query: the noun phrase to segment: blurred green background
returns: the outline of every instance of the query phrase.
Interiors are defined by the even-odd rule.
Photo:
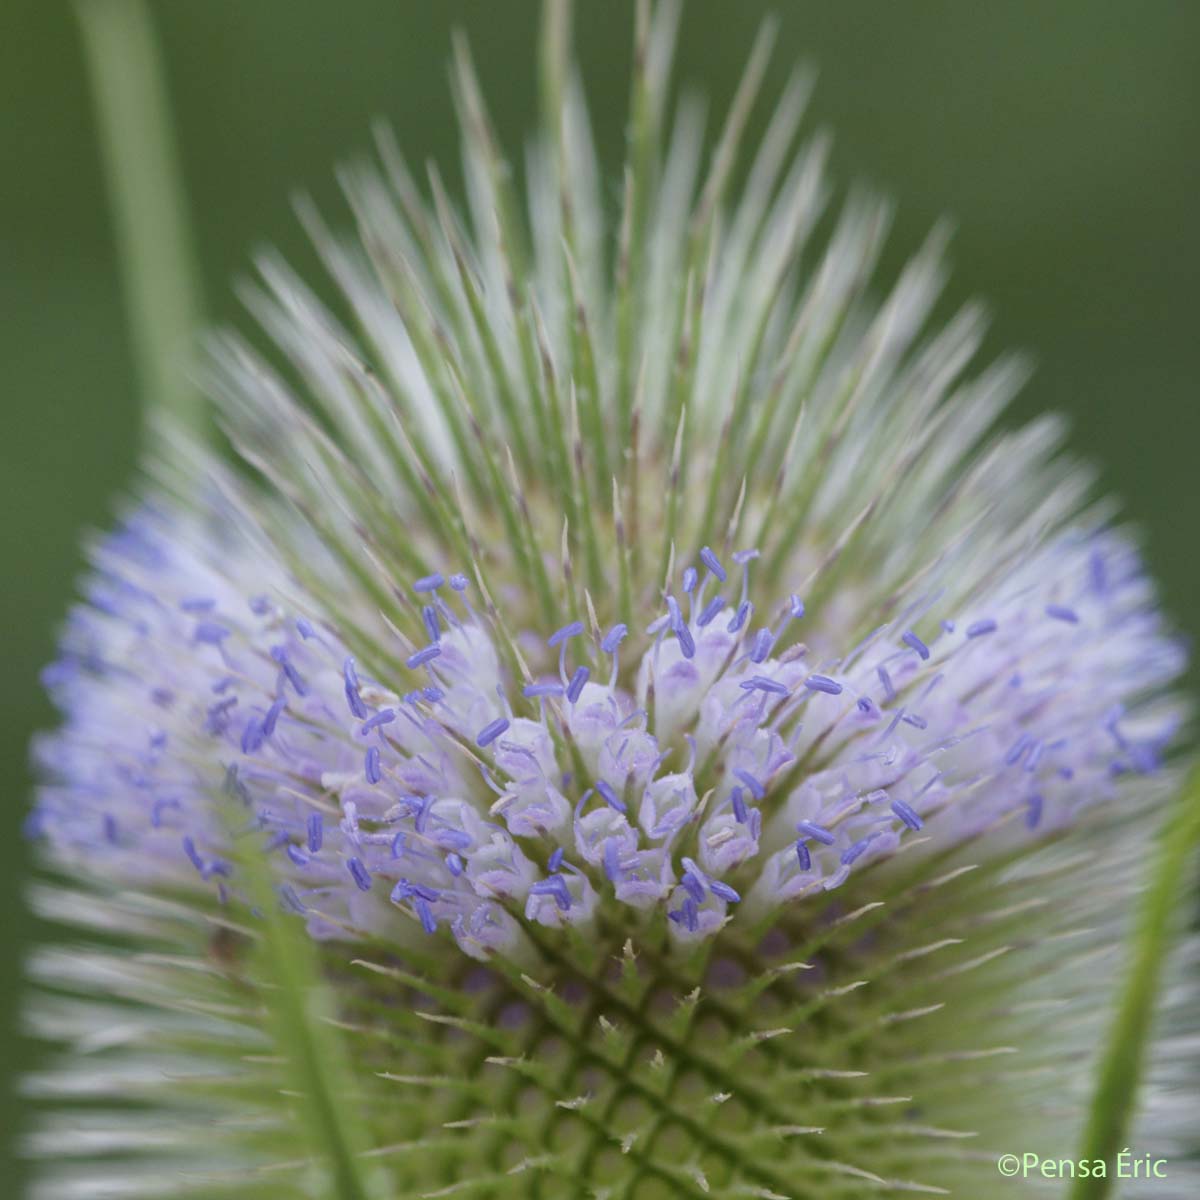
[[[772,90],[800,58],[821,71],[809,122],[833,128],[838,182],[868,181],[901,202],[887,265],[892,274],[942,213],[956,220],[950,304],[981,294],[995,311],[993,347],[1026,347],[1040,364],[1016,415],[1057,407],[1074,417],[1074,449],[1104,463],[1104,478],[1146,533],[1149,556],[1175,616],[1188,631],[1200,630],[1200,486],[1197,482],[1200,264],[1200,5],[1166,0],[1131,5],[1082,0],[803,2],[689,0],[678,54],[682,82],[705,88],[719,116],[731,94],[760,19],[771,10],[782,19]],[[30,732],[53,719],[36,681],[79,569],[78,532],[105,521],[133,466],[137,395],[78,34],[69,6],[56,0],[5,0],[0,9],[0,349],[4,420],[0,449],[0,619],[5,650],[0,692],[0,760],[9,783],[1,836],[0,1064],[20,1061],[14,1027],[19,954],[31,931],[20,897],[29,854],[18,833],[29,790],[25,751]],[[454,180],[458,165],[445,66],[451,28],[467,30],[504,144],[516,155],[532,118],[537,5],[531,0],[171,0],[155,4],[210,315],[240,320],[230,285],[258,244],[273,243],[312,276],[313,260],[288,204],[293,189],[308,190],[337,221],[345,219],[331,176],[335,162],[368,147],[370,119],[385,116],[414,162],[433,157]],[[632,3],[584,0],[577,9],[577,36],[601,154],[614,175],[622,146]],[[7,1086],[0,1097],[0,1129],[12,1133],[19,1108]]]

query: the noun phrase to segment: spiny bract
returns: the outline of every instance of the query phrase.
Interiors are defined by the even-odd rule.
[[[706,169],[698,106],[682,103],[666,133],[674,6],[639,11],[627,165],[617,203],[593,156],[578,79],[568,68],[561,6],[550,5],[543,50],[544,123],[529,148],[524,212],[460,45],[455,70],[468,202],[459,212],[431,171],[428,203],[385,134],[380,163],[343,173],[358,237],[342,241],[302,210],[341,296],[332,312],[272,257],[247,299],[279,353],[267,358],[231,335],[213,353],[212,390],[245,470],[232,470],[177,434],[152,457],[143,498],[93,551],[94,570],[47,679],[65,723],[36,747],[44,781],[31,822],[60,880],[39,893],[44,910],[94,934],[90,946],[40,953],[34,1023],[73,1052],[29,1084],[49,1107],[31,1143],[41,1157],[78,1156],[43,1168],[45,1195],[355,1195],[354,1170],[294,1135],[290,1077],[263,1014],[283,986],[253,953],[268,908],[280,907],[315,938],[337,1033],[335,1108],[380,1195],[837,1197],[893,1189],[1002,1194],[998,1152],[1072,1152],[1104,1018],[1126,900],[1141,872],[1147,814],[1173,786],[1161,759],[1182,712],[1165,690],[1183,665],[1129,541],[1087,497],[1089,476],[1057,453],[1056,420],[998,434],[992,424],[1022,375],[1009,360],[968,376],[983,324],[975,307],[926,333],[942,277],[936,236],[878,305],[868,295],[887,210],[855,198],[817,244],[828,195],[819,139],[795,149],[806,84],[791,83],[735,194],[730,191],[768,46],[760,40]],[[251,886],[265,861],[274,892]]]

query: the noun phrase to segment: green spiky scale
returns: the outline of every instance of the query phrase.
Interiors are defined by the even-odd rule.
[[[703,950],[682,956],[642,941],[627,954],[628,930],[610,929],[584,943],[544,938],[544,953],[523,967],[479,964],[429,948],[408,968],[403,955],[326,943],[318,953],[338,1004],[332,1025],[352,1086],[338,1100],[390,1194],[511,1196],[854,1195],[871,1174],[874,1188],[941,1188],[968,1177],[981,1190],[972,1134],[984,1115],[992,1137],[998,1101],[1036,1105],[1059,1091],[1045,1086],[1073,1068],[1072,1053],[1031,1038],[1051,1005],[1070,1004],[1080,956],[1104,951],[1104,931],[1083,929],[1100,902],[1078,883],[1095,863],[1048,847],[1015,867],[944,858],[902,880],[900,864],[750,944],[733,925]],[[196,1178],[197,1195],[303,1195],[307,1165],[270,1162],[279,1127],[280,1064],[257,1018],[273,984],[253,975],[248,936],[198,921],[186,908],[158,911],[132,897],[94,898],[93,912],[150,919],[161,943],[129,960],[119,934],[84,958],[44,964],[42,984],[85,1003],[107,968],[123,974],[122,1003],[145,1034],[144,1050],[179,1062],[179,1069],[128,1084],[129,1103],[157,1108],[167,1129],[204,1127],[230,1155],[272,1167],[259,1193],[242,1181]],[[1032,926],[1030,898],[1016,904],[1004,881],[1015,872],[1046,901]],[[856,897],[902,889],[885,904]],[[217,1115],[232,1103],[240,1117],[229,1123]]]

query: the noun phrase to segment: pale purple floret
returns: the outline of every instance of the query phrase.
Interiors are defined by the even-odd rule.
[[[580,620],[528,639],[540,648],[531,679],[508,679],[493,632],[464,601],[465,576],[432,574],[409,585],[430,600],[413,614],[429,645],[390,649],[397,677],[372,678],[339,641],[333,619],[315,626],[267,599],[295,588],[236,545],[202,561],[170,519],[144,511],[106,543],[90,602],[73,613],[59,662],[46,675],[66,722],[37,748],[45,782],[30,826],[66,856],[107,863],[113,876],[185,878],[244,901],[228,851],[233,836],[257,837],[276,874],[280,901],[320,936],[395,932],[399,907],[418,938],[447,928],[466,952],[482,958],[520,943],[523,920],[552,925],[588,923],[600,902],[657,909],[676,938],[706,938],[744,909],[757,914],[872,867],[917,833],[936,844],[970,836],[1010,815],[1027,837],[1058,828],[1119,789],[1127,776],[1158,770],[1176,718],[1172,709],[1142,705],[1181,669],[1182,649],[1162,632],[1134,552],[1116,535],[1063,536],[962,612],[938,613],[936,597],[844,647],[818,607],[806,617],[806,651],[788,623],[805,613],[798,596],[759,596],[758,611],[781,618],[751,631],[753,552],[730,555],[745,577],[732,619],[716,621],[729,602],[707,593],[730,577],[708,546],[674,585],[686,597],[588,635]],[[926,643],[906,625],[915,621],[940,633]],[[224,790],[244,829],[212,799]]]

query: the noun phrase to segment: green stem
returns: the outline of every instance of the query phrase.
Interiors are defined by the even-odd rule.
[[[1139,918],[1131,943],[1131,955],[1117,1011],[1108,1038],[1078,1159],[1103,1160],[1108,1166],[1108,1175],[1077,1178],[1071,1193],[1072,1200],[1099,1200],[1110,1193],[1116,1173],[1117,1155],[1125,1148],[1159,993],[1159,979],[1173,939],[1178,898],[1192,853],[1200,842],[1200,772],[1195,773],[1183,789],[1160,835],[1153,873],[1143,899]]]
[[[143,0],[75,0],[88,68],[116,240],[126,309],[147,418],[156,407],[195,431],[203,431],[205,419],[198,395],[186,376],[187,353],[199,323],[202,306],[159,51],[148,6]]]
[[[318,1161],[323,1170],[329,1200],[371,1200],[382,1195],[379,1179],[366,1173],[361,1158],[366,1139],[360,1136],[363,1121],[346,1097],[352,1093],[337,1032],[328,1019],[334,1008],[319,970],[316,951],[300,916],[283,912],[272,882],[271,870],[258,838],[243,834],[236,843],[235,862],[239,880],[257,912],[255,962],[258,978],[267,982],[260,994],[267,1029],[284,1064],[285,1081],[297,1097],[300,1121],[294,1132],[296,1158]],[[231,832],[246,816],[230,804],[224,811]]]

